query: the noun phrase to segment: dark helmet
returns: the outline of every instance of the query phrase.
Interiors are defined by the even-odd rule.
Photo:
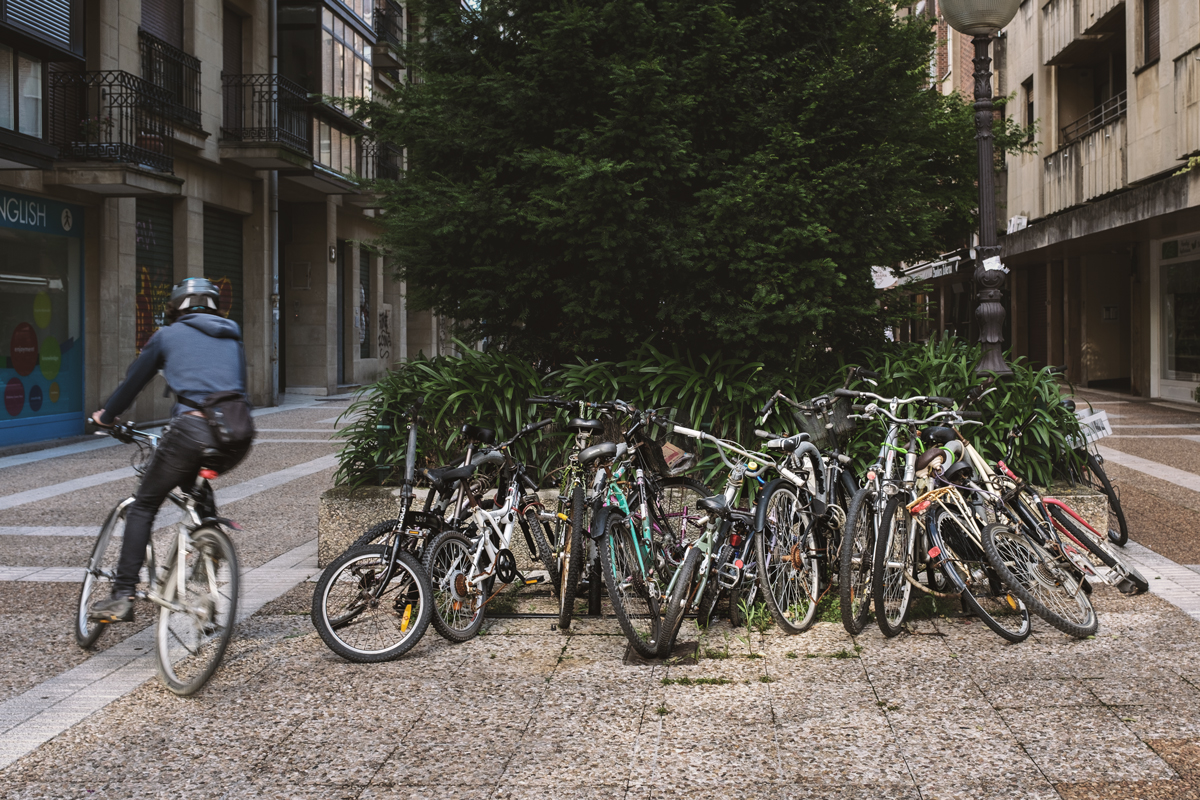
[[[192,310],[217,311],[219,306],[220,291],[212,282],[204,278],[190,277],[172,287],[169,303],[169,307],[176,312],[185,313]]]

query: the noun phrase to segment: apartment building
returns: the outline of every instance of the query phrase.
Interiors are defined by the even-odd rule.
[[[391,0],[7,0],[0,7],[0,322],[1,446],[82,433],[84,415],[102,403],[159,324],[172,283],[201,274],[221,286],[223,312],[243,325],[252,400],[270,406],[283,390],[325,395],[372,380],[390,364],[421,352],[435,356],[446,344],[435,316],[406,310],[404,286],[390,279],[390,265],[369,245],[378,235],[378,197],[365,189],[363,179],[398,176],[401,154],[378,144],[333,97],[363,97],[408,79],[397,47],[412,31],[405,9]],[[159,377],[126,416],[145,421],[168,417],[171,402]]]
[[[1014,348],[1036,362],[1069,364],[1071,378],[1085,385],[1125,389],[1144,396],[1194,402],[1200,381],[1200,170],[1179,174],[1190,156],[1200,152],[1200,6],[1190,0],[1027,0],[1005,32],[1008,76],[1026,120],[1038,120],[1040,149],[1036,153],[1008,158],[1007,200],[1014,231],[1003,239],[1005,264],[1009,265]]]

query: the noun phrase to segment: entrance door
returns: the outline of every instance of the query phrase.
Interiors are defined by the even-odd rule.
[[[337,385],[345,385],[347,382],[345,378],[345,325],[346,321],[345,306],[345,287],[347,247],[345,241],[339,241],[337,245],[337,257],[336,280],[337,287],[336,296],[337,312],[336,316],[337,334]]]

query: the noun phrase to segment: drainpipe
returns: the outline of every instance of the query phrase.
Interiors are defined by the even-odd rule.
[[[272,350],[271,362],[272,376],[272,405],[278,405],[280,393],[280,302],[279,223],[278,170],[270,170],[267,183],[268,201],[268,236],[270,244],[271,278],[272,330],[271,334]],[[269,28],[268,45],[269,75],[276,75],[278,70],[277,13],[277,0],[268,0],[268,24]]]

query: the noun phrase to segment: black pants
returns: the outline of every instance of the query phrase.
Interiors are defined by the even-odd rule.
[[[113,590],[114,595],[131,595],[136,587],[157,512],[171,490],[177,486],[186,491],[192,488],[201,465],[201,456],[204,450],[214,446],[213,435],[205,418],[183,415],[174,419],[166,430],[139,486],[134,503],[127,509],[125,534]]]

